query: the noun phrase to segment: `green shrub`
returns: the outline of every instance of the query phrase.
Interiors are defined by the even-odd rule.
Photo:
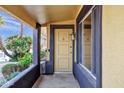
[[[19,63],[15,64],[8,64],[2,67],[2,73],[5,78],[7,81],[11,79],[21,72],[22,71],[28,67],[29,67],[29,66],[32,62],[32,54],[30,53],[26,53],[23,57],[19,59]]]
[[[17,75],[17,73],[21,72],[23,69],[21,68],[22,67],[17,64],[8,64],[3,67],[2,68],[2,73],[5,78],[7,81],[11,79]],[[16,74],[15,75],[15,73],[16,73]]]
[[[46,60],[49,54],[49,52],[46,48],[46,50],[41,49],[40,54],[40,59],[42,60]]]
[[[4,83],[5,85],[6,81],[2,76],[0,79],[0,88]]]
[[[7,82],[8,81],[10,80],[19,74],[21,72],[15,72],[11,73],[8,77],[6,77]]]
[[[19,59],[19,64],[24,68],[30,67],[29,66],[32,62],[32,54],[30,53],[26,53],[23,57]]]
[[[45,50],[41,50],[40,54],[40,58],[43,59],[46,55],[46,54]]]
[[[19,36],[12,36],[6,39],[6,48],[11,51],[12,51],[13,55],[12,53],[12,59],[10,60],[15,61],[17,61],[18,62],[20,58],[21,58],[26,54],[24,53],[28,53],[30,50],[30,49],[32,42],[32,38],[30,37],[26,37],[28,36],[20,38]]]

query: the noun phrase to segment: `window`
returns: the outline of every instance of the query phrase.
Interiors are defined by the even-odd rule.
[[[87,69],[91,70],[91,14],[89,15],[88,16],[83,22],[83,33],[82,31],[83,35],[82,37],[83,51],[83,64]]]
[[[48,58],[48,53],[49,53],[47,49],[47,27],[41,27],[41,39],[40,52],[40,57],[41,61],[49,59]]]
[[[82,23],[82,62],[83,66],[89,70],[91,72],[92,72],[93,75],[95,75],[96,71],[95,56],[94,58],[95,54],[94,55],[95,52],[95,48],[94,44],[95,40],[94,42],[95,39],[94,34],[95,32],[93,28],[92,29],[93,25],[94,24],[92,24],[94,20],[93,12],[90,11],[90,13],[88,13],[84,19],[81,23]]]
[[[14,78],[16,76],[20,74],[26,69],[32,66],[33,60],[32,58],[33,54],[33,33],[34,29],[30,26],[25,23],[24,23],[17,19],[12,16],[6,12],[2,10],[0,10],[0,87],[10,80]]]

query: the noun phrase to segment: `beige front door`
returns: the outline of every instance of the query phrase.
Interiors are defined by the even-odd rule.
[[[55,66],[54,64],[55,68],[55,72],[71,72],[72,70],[72,38],[71,40],[72,33],[72,29],[55,29],[55,56],[54,54],[55,60]]]

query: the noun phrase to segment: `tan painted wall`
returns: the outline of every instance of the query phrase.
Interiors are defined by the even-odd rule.
[[[103,80],[103,87],[124,87],[124,10],[124,6],[103,6],[103,21],[102,41],[102,48],[103,46],[102,55],[102,68],[103,74],[102,72]]]
[[[6,10],[10,13],[14,15],[12,16],[14,16],[18,18],[22,21],[26,22],[27,23],[33,27],[35,27],[36,23],[36,21],[26,12],[24,8],[18,5],[2,5],[1,7]]]

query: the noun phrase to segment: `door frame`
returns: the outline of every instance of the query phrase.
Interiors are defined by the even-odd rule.
[[[59,24],[55,25],[50,25],[50,63],[49,64],[51,69],[49,70],[51,74],[54,74],[55,70],[54,67],[55,69],[54,65],[55,61],[54,63],[54,56],[53,56],[55,53],[54,54],[55,50],[54,52],[55,44],[54,46],[55,42],[55,36],[54,35],[55,29],[72,29],[72,33],[74,34],[74,24]],[[74,43],[74,39],[72,42],[72,68],[73,68],[74,58],[74,46],[75,48]],[[72,69],[72,70],[73,70],[73,69]]]

